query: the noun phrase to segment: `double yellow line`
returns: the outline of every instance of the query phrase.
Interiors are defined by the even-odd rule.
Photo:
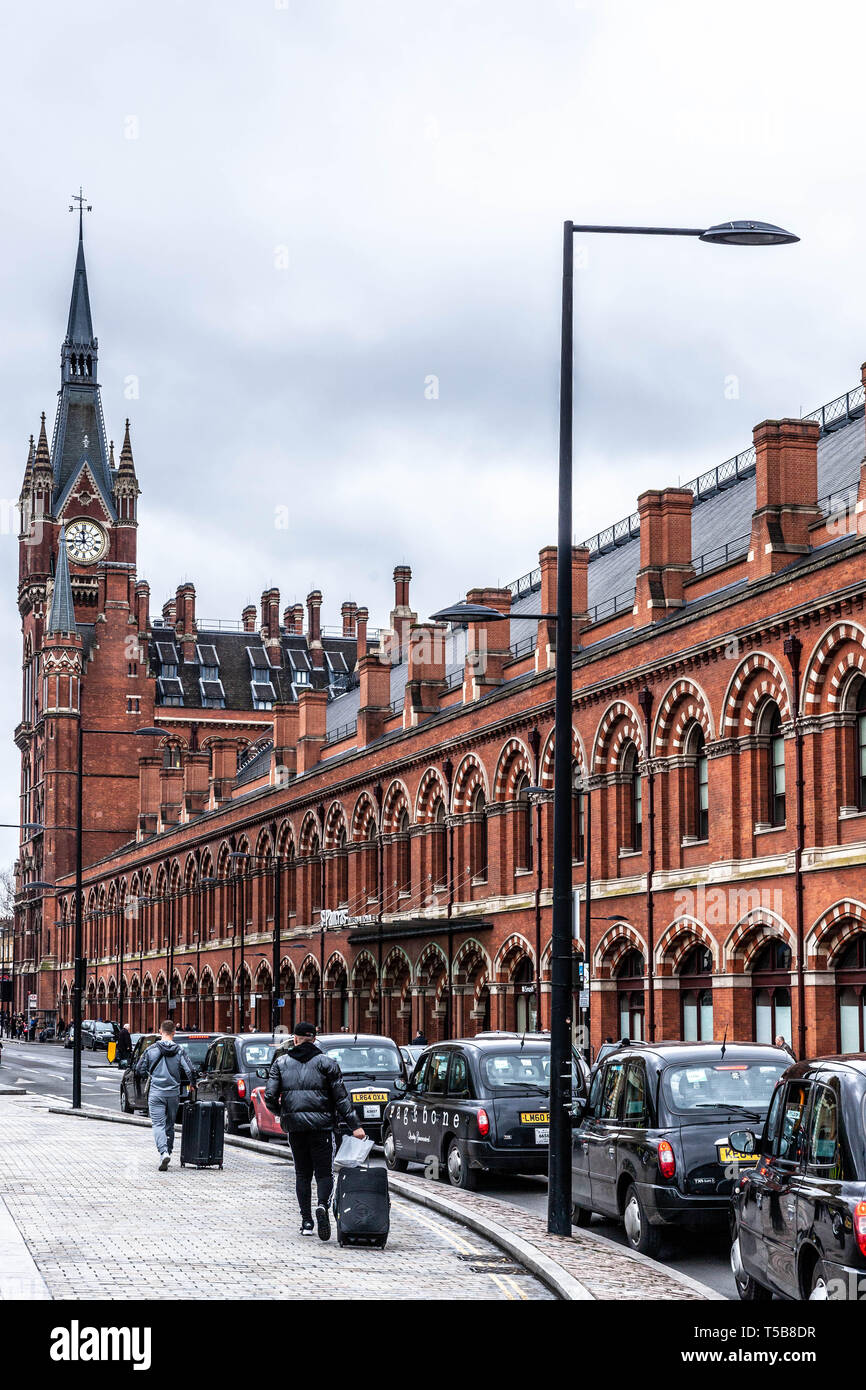
[[[435,1221],[425,1214],[420,1213],[413,1206],[401,1201],[393,1201],[393,1205],[404,1215],[422,1225],[442,1238],[461,1254],[483,1258],[484,1252],[470,1244],[460,1236],[455,1235],[450,1228],[451,1223],[445,1220]],[[527,1301],[528,1296],[512,1276],[486,1271],[487,1275],[507,1299],[514,1301],[519,1300]]]

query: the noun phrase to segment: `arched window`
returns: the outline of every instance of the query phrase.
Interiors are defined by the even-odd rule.
[[[474,792],[471,809],[474,819],[470,827],[471,840],[470,853],[470,870],[472,879],[486,880],[488,873],[488,849],[486,807],[486,800],[483,789],[479,785]]]
[[[617,1009],[620,1037],[638,1041],[642,1040],[644,1035],[644,976],[645,966],[642,954],[637,950],[629,950],[619,963],[615,975],[617,986]]]
[[[398,838],[396,848],[397,887],[399,893],[411,894],[411,854],[410,825],[408,813],[404,806],[397,828]]]
[[[366,835],[366,847],[364,853],[364,867],[365,889],[368,900],[378,897],[378,849],[376,824],[371,817],[368,825]]]
[[[533,979],[533,966],[529,958],[524,957],[514,971],[512,981],[515,992],[515,1030],[522,1033],[537,1031],[538,1026],[537,1009],[537,994]]]
[[[755,1040],[760,1043],[772,1044],[779,1034],[790,1044],[792,1037],[792,1014],[790,984],[791,950],[782,940],[774,938],[759,949],[752,966],[752,972]]]
[[[445,885],[448,877],[447,856],[447,834],[446,811],[444,801],[440,798],[436,802],[433,814],[433,829],[431,837],[431,867],[432,883],[434,887]]]
[[[866,681],[861,680],[858,687],[855,706],[854,743],[854,783],[856,794],[856,805],[861,811],[866,809]]]
[[[682,1020],[682,1036],[684,1041],[713,1041],[713,1013],[712,990],[710,978],[712,969],[712,955],[708,949],[697,944],[686,955],[679,970]]]
[[[866,1051],[866,935],[857,935],[843,950],[836,962],[836,972],[839,1048],[841,1053],[860,1053]]]
[[[621,767],[625,785],[625,808],[622,848],[627,850],[638,851],[642,848],[642,781],[638,765],[638,754],[634,743],[627,743],[622,755]]]
[[[705,841],[708,837],[709,820],[708,813],[708,761],[703,730],[699,724],[694,724],[687,738],[686,745],[686,755],[690,762],[691,783],[690,794],[687,798],[688,815],[686,833],[697,841]]]
[[[768,702],[759,725],[760,731],[766,742],[766,819],[768,824],[777,827],[784,826],[786,821],[785,750],[785,742],[781,732],[781,716],[776,703]]]
[[[533,866],[533,826],[532,805],[529,798],[528,790],[530,783],[528,775],[524,774],[521,778],[516,790],[517,809],[516,814],[515,867],[519,869],[531,870]]]
[[[320,842],[317,834],[313,833],[310,840],[308,872],[310,876],[310,901],[312,918],[315,919],[322,907],[321,860]]]
[[[335,882],[337,905],[342,905],[348,903],[348,860],[347,837],[345,826],[341,825],[337,837],[337,846]]]

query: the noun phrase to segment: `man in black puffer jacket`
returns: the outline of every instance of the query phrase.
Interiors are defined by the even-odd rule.
[[[312,1213],[312,1182],[315,1175],[317,1190],[316,1222],[321,1240],[329,1239],[331,1231],[328,1210],[333,1188],[333,1132],[338,1121],[348,1125],[357,1139],[365,1137],[343,1081],[341,1070],[335,1059],[324,1054],[314,1043],[315,1029],[311,1023],[297,1022],[294,1029],[294,1046],[279,1053],[271,1064],[264,1100],[271,1111],[280,1114],[282,1128],[287,1134],[295,1165],[297,1195],[301,1216],[301,1235],[312,1235],[314,1228]]]

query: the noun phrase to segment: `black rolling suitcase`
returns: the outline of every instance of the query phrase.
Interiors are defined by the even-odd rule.
[[[365,1245],[385,1248],[390,1228],[390,1200],[387,1171],[383,1168],[376,1168],[366,1165],[359,1165],[339,1168],[334,1203],[337,1236],[339,1245]]]
[[[223,1102],[197,1102],[187,1101],[183,1109],[180,1164],[182,1168],[188,1164],[199,1168],[217,1165],[223,1167],[225,1109]]]

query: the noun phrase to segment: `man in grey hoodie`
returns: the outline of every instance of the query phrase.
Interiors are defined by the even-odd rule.
[[[173,1021],[167,1020],[161,1024],[160,1038],[145,1051],[136,1065],[136,1075],[150,1075],[150,1086],[148,1094],[148,1105],[155,1142],[160,1155],[159,1171],[166,1171],[169,1165],[174,1139],[175,1120],[180,1098],[181,1085],[193,1083],[195,1072],[184,1050],[174,1041],[175,1025]]]

